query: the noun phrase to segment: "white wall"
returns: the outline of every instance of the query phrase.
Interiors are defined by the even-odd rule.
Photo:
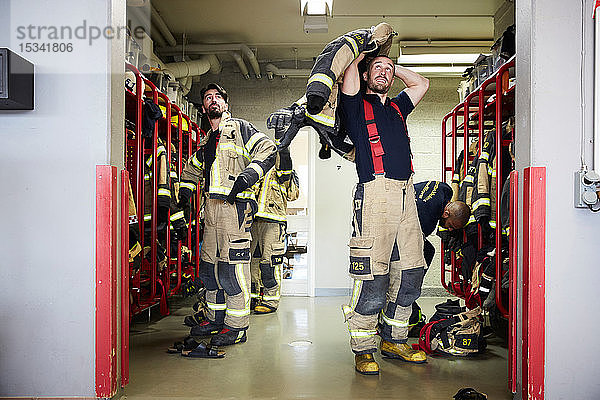
[[[573,173],[580,168],[580,153],[582,125],[582,102],[584,100],[586,161],[591,168],[592,96],[593,37],[591,16],[593,1],[587,0],[583,11],[580,2],[573,2],[567,7],[559,0],[517,2],[517,127],[516,160],[522,186],[523,168],[529,165],[546,167],[546,173],[545,324],[545,399],[600,399],[600,382],[597,377],[600,366],[600,342],[597,338],[600,324],[597,318],[598,290],[600,286],[597,239],[600,234],[600,215],[573,207]],[[581,79],[581,53],[582,39],[585,43],[585,81]],[[586,37],[582,37],[582,20],[585,20]],[[518,262],[522,269],[522,256]]]
[[[94,396],[95,335],[95,166],[110,163],[111,130],[110,67],[110,44],[105,40],[98,40],[91,46],[84,40],[73,39],[73,53],[28,53],[23,55],[35,64],[35,111],[0,111],[0,185],[2,189],[2,200],[0,232],[0,334],[0,396]],[[16,26],[80,26],[85,18],[87,25],[103,27],[111,24],[110,15],[123,2],[109,1],[82,2],[77,0],[49,1],[20,0],[11,1],[1,0],[0,5],[0,47],[10,47],[18,52],[21,41],[16,39]],[[123,140],[122,129],[114,134]],[[32,39],[22,42],[37,42]]]

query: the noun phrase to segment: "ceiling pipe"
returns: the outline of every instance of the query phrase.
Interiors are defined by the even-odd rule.
[[[253,51],[246,44],[189,44],[185,46],[185,54],[215,54],[224,53],[231,54],[238,51],[247,59],[250,64],[257,79],[262,77],[259,64]],[[158,49],[158,52],[165,56],[169,56],[181,54],[184,49],[180,44],[176,46],[166,47],[162,47]]]
[[[241,55],[234,51],[230,51],[232,52],[228,52],[238,65],[240,71],[246,80],[250,79],[250,76],[247,68],[243,60]]]
[[[290,69],[280,68],[270,63],[266,65],[265,69],[269,80],[272,80],[274,76],[280,76],[283,78],[291,77],[294,78],[304,78],[309,77],[311,73],[311,69]]]
[[[136,26],[141,26],[151,38],[158,46],[162,47],[167,45],[166,41],[158,29],[155,24],[152,23],[147,13],[143,12],[143,8],[137,7],[128,7],[126,12],[130,13],[133,18],[128,18],[137,24]]]
[[[182,88],[182,95],[185,96],[190,92],[193,82],[193,80],[191,76],[189,76],[187,77],[179,80]]]
[[[222,69],[222,65],[220,61],[217,57],[216,55],[212,54],[206,56],[208,59],[210,64],[210,68],[209,72],[212,74],[218,74],[220,73]]]
[[[152,21],[156,26],[161,34],[170,46],[176,46],[176,41],[173,35],[170,31],[167,25],[154,6],[151,5],[151,15]]]
[[[182,78],[186,78],[192,76],[202,75],[209,71],[211,67],[209,59],[207,57],[203,57],[197,60],[189,61],[184,61],[166,64],[165,67],[165,72],[169,74],[176,79]]]

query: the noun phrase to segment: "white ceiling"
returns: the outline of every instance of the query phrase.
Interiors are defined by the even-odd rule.
[[[494,37],[494,16],[507,0],[370,0],[334,0],[332,16],[328,18],[328,33],[306,34],[303,30],[303,18],[300,13],[300,0],[152,0],[152,4],[165,22],[178,44],[188,44],[213,44],[244,43],[252,49],[260,62],[280,62],[286,60],[311,60],[320,53],[326,43],[338,36],[355,29],[369,27],[383,21],[390,23],[398,33],[394,43],[410,44],[402,49],[403,53],[460,52],[478,52],[487,50]],[[465,41],[468,47],[440,47],[445,41]],[[392,47],[391,56],[398,56],[398,45]],[[152,37],[158,32],[152,29]]]

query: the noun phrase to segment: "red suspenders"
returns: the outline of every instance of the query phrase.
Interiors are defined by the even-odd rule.
[[[374,174],[382,174],[386,171],[384,169],[382,156],[385,155],[375,121],[372,105],[367,100],[363,99],[365,118],[368,133],[368,137],[371,149],[374,169]],[[390,102],[391,106],[398,112],[403,122],[407,136],[408,136],[408,133],[405,120],[397,104]],[[414,170],[412,164],[412,159],[411,162],[411,170]]]
[[[382,174],[385,172],[384,170],[382,157],[384,152],[378,132],[374,117],[373,109],[371,104],[367,101],[363,99],[365,117],[373,161],[374,171],[375,174]]]

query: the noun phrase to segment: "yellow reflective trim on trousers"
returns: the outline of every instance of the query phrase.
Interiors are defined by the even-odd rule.
[[[187,188],[193,191],[196,189],[196,185],[190,182],[180,182],[180,188]]]
[[[485,152],[482,152],[480,156],[478,157],[481,159],[483,159],[487,161],[489,158],[489,153]]]
[[[325,74],[321,73],[316,73],[310,77],[307,85],[309,85],[313,82],[318,82],[322,83],[328,87],[330,89],[332,88],[334,83],[332,78]]]
[[[237,317],[243,317],[251,314],[250,313],[249,305],[247,309],[239,310],[228,308],[225,310],[225,314],[230,316]]]
[[[219,149],[222,150],[232,150],[246,158],[249,162],[251,159],[249,152],[244,148],[236,145],[232,143],[220,143],[219,145]]]
[[[403,328],[408,327],[409,323],[409,321],[408,320],[402,321],[397,320],[387,317],[383,311],[382,310],[381,315],[381,316],[384,322],[385,322],[389,325],[398,327]]]
[[[496,221],[494,220],[490,220],[489,223],[490,227],[495,229],[496,227]]]
[[[152,218],[151,214],[145,214],[144,217],[144,221],[150,221]]]
[[[208,308],[214,311],[219,311],[226,310],[227,308],[226,304],[222,304],[216,303],[206,302]]]
[[[353,51],[355,59],[357,56],[358,58],[359,52],[358,46],[356,42],[352,37],[346,36],[344,38],[351,46],[352,51]]]
[[[475,178],[471,175],[467,175],[464,179],[463,182],[473,183],[474,179]]]
[[[244,304],[243,315],[238,316],[250,315],[250,293],[249,289],[250,285],[247,282],[245,277],[243,268],[245,264],[241,263],[237,263],[235,267],[236,276],[239,283],[244,297]],[[235,316],[235,313],[243,311],[242,310],[238,310],[230,309],[234,314],[229,314]]]
[[[158,191],[158,195],[166,196],[170,197],[171,196],[171,192],[170,189],[163,188],[159,188]]]
[[[488,198],[480,198],[473,203],[472,207],[473,211],[474,211],[480,207],[481,206],[490,206],[491,202],[492,201]]]
[[[179,219],[184,218],[184,212],[182,211],[180,211],[170,216],[170,221],[174,221]]]
[[[251,293],[250,296],[252,298],[258,298],[260,297],[259,294]]]
[[[178,177],[178,175],[176,171],[171,171],[170,173],[170,177],[173,178],[177,179]]]
[[[256,132],[256,133],[252,135],[248,141],[244,145],[247,151],[250,152],[257,141],[264,137],[267,137],[264,133],[260,132]]]
[[[362,287],[364,281],[360,280],[354,280],[353,290],[351,298],[350,307],[352,311],[354,311],[357,305]]]
[[[349,330],[350,334],[350,336],[355,338],[358,337],[368,337],[375,336],[377,332],[376,330]]]
[[[457,173],[456,172],[453,176],[453,181],[460,181],[460,175]]]
[[[147,181],[149,181],[151,179],[151,175],[153,174],[145,174],[144,176],[144,180]]]
[[[316,114],[318,115],[313,115],[306,112],[305,115],[306,116],[311,119],[317,122],[327,126],[333,127],[335,124],[335,120],[334,118],[329,116],[322,113]]]
[[[248,166],[257,172],[259,179],[263,177],[264,173],[263,169],[256,163],[252,162],[248,165]]]

